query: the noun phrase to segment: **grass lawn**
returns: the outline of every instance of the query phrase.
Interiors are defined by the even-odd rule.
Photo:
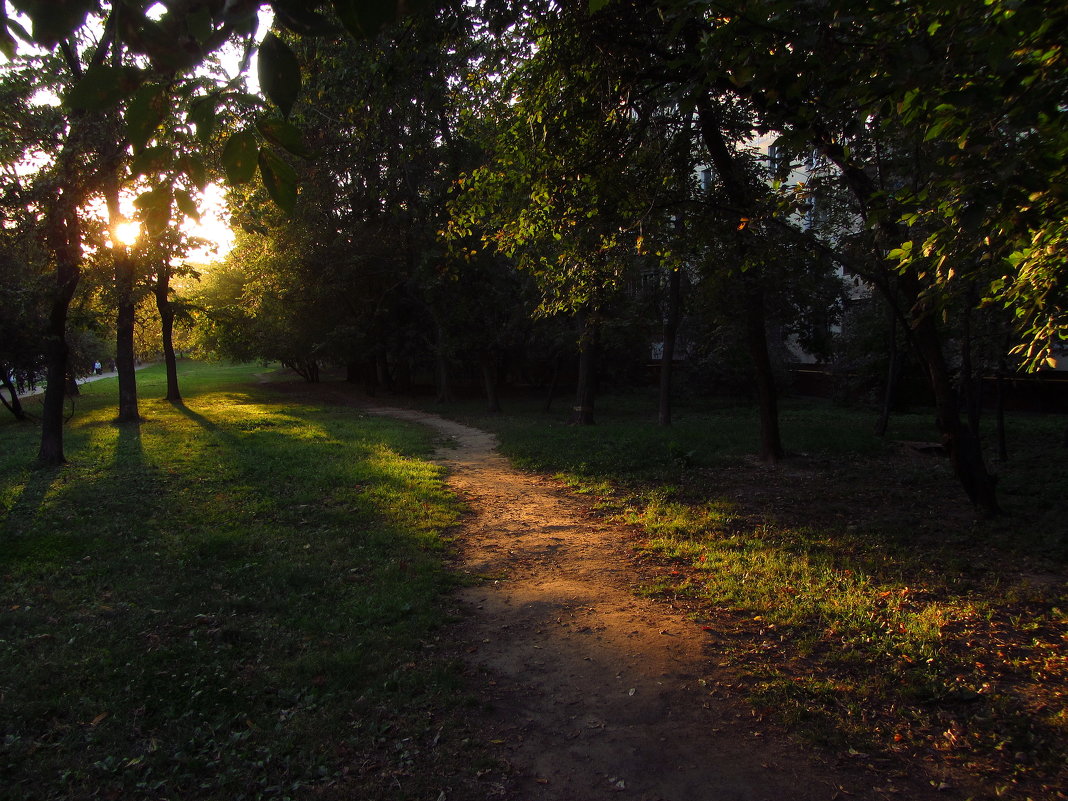
[[[1066,417],[1018,416],[1008,419],[1009,462],[995,465],[1005,517],[988,523],[975,520],[945,458],[922,454],[900,442],[937,442],[931,413],[897,415],[885,440],[872,436],[873,413],[814,401],[791,400],[782,407],[782,428],[789,459],[772,469],[753,460],[758,431],[755,410],[730,403],[692,401],[681,405],[671,428],[655,426],[655,396],[637,392],[599,399],[598,426],[577,428],[560,422],[566,409],[546,415],[536,400],[511,399],[501,416],[485,415],[476,401],[429,408],[497,432],[502,450],[520,466],[557,475],[608,515],[633,526],[635,551],[642,557],[645,591],[683,607],[709,630],[725,669],[750,698],[756,714],[767,715],[817,743],[891,769],[919,759],[950,784],[983,788],[976,798],[1063,798],[1068,782],[1068,478],[1063,445]]]
[[[116,380],[85,384],[66,434],[67,467],[34,470],[38,427],[0,418],[0,799],[150,798],[221,799],[436,798],[444,776],[452,787],[476,786],[484,762],[459,720],[464,702],[458,672],[438,637],[450,616],[441,596],[454,581],[444,567],[448,530],[458,512],[437,468],[424,460],[433,443],[425,430],[340,407],[301,405],[256,385],[256,367],[183,365],[183,405],[156,400],[165,393],[161,368],[138,372],[143,424],[115,425]]]

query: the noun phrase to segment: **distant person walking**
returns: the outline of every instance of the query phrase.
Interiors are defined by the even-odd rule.
[[[94,364],[94,371],[96,375],[102,375],[103,370],[102,365],[100,361],[96,361]]]

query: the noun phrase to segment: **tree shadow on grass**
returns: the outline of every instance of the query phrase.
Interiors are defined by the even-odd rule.
[[[3,529],[5,534],[18,536],[26,533],[44,503],[45,498],[63,467],[41,467],[28,472],[26,482],[7,514]]]
[[[205,429],[219,435],[225,435],[218,425],[188,407],[183,400],[169,401],[173,407],[179,412]]]

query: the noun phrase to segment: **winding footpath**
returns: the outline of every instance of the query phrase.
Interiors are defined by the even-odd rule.
[[[460,594],[467,615],[461,631],[470,679],[487,698],[486,739],[498,744],[513,770],[512,786],[501,788],[501,797],[523,801],[625,799],[648,801],[796,801],[844,798],[917,798],[926,796],[924,782],[875,775],[848,759],[833,767],[821,762],[780,733],[761,724],[748,706],[719,689],[729,678],[720,672],[711,634],[665,603],[635,596],[636,575],[622,531],[591,515],[582,503],[549,480],[514,469],[497,451],[491,434],[423,412],[388,408],[363,408],[369,412],[429,426],[449,441],[434,457],[449,473],[448,483],[468,505],[459,538],[463,569],[484,579]]]

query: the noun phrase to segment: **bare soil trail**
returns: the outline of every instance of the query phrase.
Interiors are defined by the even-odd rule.
[[[460,602],[467,612],[457,636],[475,690],[488,696],[487,713],[476,723],[512,767],[512,774],[497,796],[516,801],[631,799],[638,801],[799,801],[844,798],[926,798],[933,794],[922,778],[881,775],[848,758],[832,766],[758,719],[740,699],[731,698],[731,676],[717,664],[716,635],[663,602],[635,596],[638,574],[631,560],[625,528],[606,523],[552,480],[516,470],[496,452],[494,435],[421,411],[364,406],[362,410],[427,425],[448,439],[435,458],[449,473],[448,481],[469,507],[458,537],[462,568],[485,579],[460,592]]]

